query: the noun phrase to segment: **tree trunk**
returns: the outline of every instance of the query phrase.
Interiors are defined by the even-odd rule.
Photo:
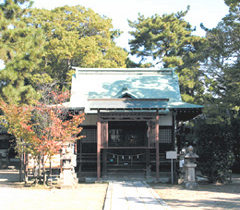
[[[38,178],[40,181],[41,177],[41,156],[42,155],[38,156],[38,166],[39,166],[37,175],[35,183],[36,186],[38,183]]]
[[[22,180],[22,155],[20,155],[19,160],[19,165],[20,163],[19,168],[19,182],[23,181]]]
[[[27,157],[25,152],[24,155],[24,181],[26,185],[28,182],[28,155]]]
[[[49,173],[50,177],[52,177],[52,169],[51,156],[50,157],[50,175]]]
[[[43,168],[43,184],[45,187],[46,183],[46,177],[45,164],[45,159],[44,161],[45,158],[43,154],[43,164],[42,162]]]
[[[23,181],[22,180],[22,151],[20,150],[21,148],[19,144],[19,143],[18,141],[17,149],[18,147],[19,161],[19,182]],[[20,141],[22,140],[18,140]]]

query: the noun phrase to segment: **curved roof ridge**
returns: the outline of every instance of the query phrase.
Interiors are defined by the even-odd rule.
[[[72,65],[72,69],[76,70],[76,74],[116,74],[123,74],[127,75],[130,74],[149,75],[160,75],[158,74],[174,75],[174,70],[177,68],[87,68],[73,67]]]

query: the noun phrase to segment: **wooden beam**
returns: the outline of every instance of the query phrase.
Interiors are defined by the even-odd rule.
[[[142,150],[147,149],[155,149],[155,147],[139,147],[135,146],[137,147],[113,147],[101,148],[106,150],[110,150],[114,149],[115,150],[122,149],[126,150],[124,149],[144,149]]]
[[[102,121],[136,121],[150,121],[155,120],[155,118],[156,112],[106,112],[108,113],[101,112],[98,110],[100,113],[100,117]]]

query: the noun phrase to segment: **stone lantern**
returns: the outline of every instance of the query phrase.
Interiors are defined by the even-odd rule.
[[[196,162],[196,160],[199,156],[193,152],[193,147],[191,146],[189,146],[187,150],[187,154],[184,157],[184,168],[185,174],[184,183],[184,187],[188,189],[194,189],[198,188],[198,183],[196,182],[195,175],[195,169],[197,165],[195,162]]]
[[[73,158],[73,154],[71,152],[71,148],[67,148],[66,151],[66,152],[62,157],[62,173],[60,174],[60,178],[58,181],[59,187],[62,189],[71,189],[76,187],[78,182],[78,180],[76,174],[74,170],[74,167],[72,162]]]

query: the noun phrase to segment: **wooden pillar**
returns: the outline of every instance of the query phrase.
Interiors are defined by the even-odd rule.
[[[151,120],[153,121],[149,121],[148,124],[147,137],[148,135],[148,142],[147,146],[149,147],[153,147],[155,144],[155,120]]]
[[[173,148],[171,149],[176,150],[176,135],[177,123],[176,118],[177,112],[175,112],[177,111],[173,112],[172,119],[173,122],[172,123],[173,126],[172,127],[173,131],[172,129],[172,146]]]
[[[156,181],[159,181],[159,167],[160,163],[159,156],[159,116],[157,111],[157,113],[155,123],[155,130],[154,128],[155,134],[155,138],[156,154]]]
[[[151,123],[152,125],[151,121],[148,121],[147,124],[148,127],[147,132],[147,145],[148,147],[152,146],[151,142],[152,144],[151,140],[152,141],[151,137],[152,139],[151,132]]]
[[[101,126],[102,128],[100,118],[99,114],[100,115],[98,111],[97,129],[97,180],[100,181],[101,167],[101,143],[102,141],[101,136],[102,138],[101,131]]]
[[[103,147],[105,148],[108,147],[108,122],[106,121],[102,122],[101,123],[101,132],[102,146]]]
[[[107,169],[107,155],[106,150],[102,149],[103,156],[102,157],[103,164],[102,173],[104,175],[106,175]]]
[[[176,141],[177,141],[176,136],[177,125],[177,121],[176,117],[177,115],[177,111],[173,112],[173,129],[172,140],[173,144],[172,146],[174,151],[177,150],[175,151],[179,150],[175,147],[177,146]],[[175,173],[174,177],[176,174],[176,161],[174,161],[174,175]]]
[[[102,147],[102,173],[105,174],[106,174],[107,168],[107,155],[106,150],[103,149],[107,147],[108,147],[108,123],[109,122],[106,121],[102,122],[101,127],[101,131]]]
[[[146,176],[150,176],[151,174],[150,159],[150,150],[148,149],[146,149]]]
[[[153,145],[153,134],[152,127],[153,129],[152,123],[153,125],[152,121],[148,121],[147,124],[148,127],[147,132],[147,146],[148,148],[154,146]],[[150,163],[150,150],[148,149],[146,151],[146,176],[150,176],[151,172]]]

